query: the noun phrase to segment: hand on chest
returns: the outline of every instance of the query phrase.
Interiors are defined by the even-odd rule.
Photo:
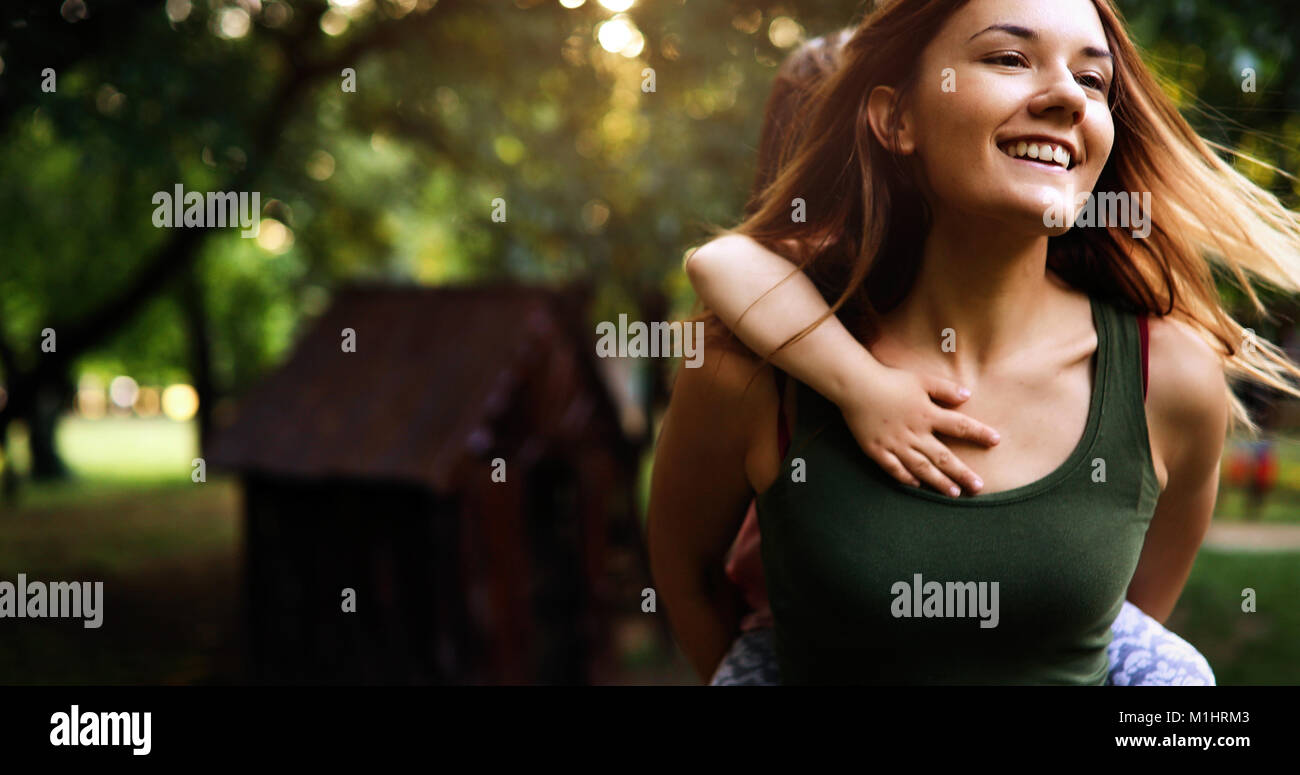
[[[1088,358],[1053,375],[1022,373],[988,377],[972,390],[972,397],[960,407],[960,411],[998,430],[1002,440],[991,448],[945,436],[940,439],[984,480],[985,487],[982,493],[995,493],[1029,484],[1053,472],[1069,458],[1084,437],[1094,392],[1093,376],[1094,358]]]

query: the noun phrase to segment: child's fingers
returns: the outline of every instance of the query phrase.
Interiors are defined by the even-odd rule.
[[[921,438],[918,445],[920,452],[928,457],[935,467],[939,469],[954,481],[958,483],[968,492],[974,494],[983,488],[983,481],[951,451],[941,442],[932,436]]]
[[[892,452],[882,449],[879,453],[871,455],[872,459],[884,470],[900,482],[916,487],[921,487],[921,482],[909,472],[906,466]]]
[[[955,497],[960,494],[960,488],[940,470],[932,464],[926,455],[915,449],[903,450],[899,455],[899,459],[905,462],[911,472],[938,492]]]
[[[923,377],[926,392],[933,398],[949,404],[955,404],[962,403],[970,397],[970,392],[954,381],[938,377]]]
[[[999,434],[989,426],[955,410],[941,409],[936,408],[936,418],[933,424],[933,430],[946,435],[982,444],[986,446],[992,446],[1000,440]]]

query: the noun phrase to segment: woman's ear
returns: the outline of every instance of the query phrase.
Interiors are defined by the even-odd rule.
[[[897,93],[893,87],[881,85],[873,88],[868,98],[868,118],[872,131],[881,145],[892,152],[909,155],[915,151],[915,141],[912,135],[910,115],[897,101]]]

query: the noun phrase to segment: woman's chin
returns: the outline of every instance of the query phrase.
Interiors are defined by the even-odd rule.
[[[1045,225],[1039,221],[1036,227],[1039,234],[1049,237],[1058,237],[1063,235],[1071,230],[1073,220],[1071,217],[1070,222],[1062,224],[1056,223],[1049,225]]]
[[[976,224],[982,221],[1001,230],[1006,230],[1029,237],[1058,236],[1068,231],[1073,221],[1076,208],[1069,206],[1071,191],[1043,186],[986,191],[974,201],[958,204],[953,200],[952,212],[957,217],[940,219],[960,226],[964,223],[973,229],[984,230]]]
[[[1070,230],[1073,218],[1052,217],[1043,213],[1042,209],[1026,208],[1015,208],[1010,216],[1005,213],[998,219],[1002,224],[1007,232],[1022,235],[1027,238],[1050,237],[1061,236]]]

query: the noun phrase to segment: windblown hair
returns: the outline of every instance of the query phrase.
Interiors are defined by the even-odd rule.
[[[1257,311],[1267,315],[1251,279],[1293,293],[1300,289],[1300,217],[1224,161],[1215,151],[1255,161],[1197,135],[1144,64],[1111,0],[1093,0],[1114,59],[1115,73],[1109,100],[1116,129],[1113,147],[1094,192],[1151,192],[1150,235],[1139,239],[1123,228],[1076,228],[1049,240],[1047,266],[1077,289],[1135,313],[1174,317],[1187,323],[1219,354],[1226,374],[1300,396],[1300,369],[1273,343],[1247,332],[1223,307],[1215,282],[1215,268],[1242,288]],[[878,318],[905,298],[915,279],[931,217],[915,169],[896,153],[897,135],[887,147],[879,142],[868,124],[867,98],[877,85],[894,86],[900,103],[917,89],[920,52],[965,0],[891,0],[864,17],[837,57],[838,65],[791,108],[808,120],[786,137],[772,172],[761,169],[743,222],[719,233],[741,233],[794,262],[814,282],[840,319],[861,342],[871,343],[878,332]],[[1233,422],[1257,434],[1255,422],[1227,384]],[[797,197],[806,201],[806,222],[793,222],[790,208]],[[798,341],[825,319],[825,315],[781,346]],[[761,152],[772,143],[765,129]]]

